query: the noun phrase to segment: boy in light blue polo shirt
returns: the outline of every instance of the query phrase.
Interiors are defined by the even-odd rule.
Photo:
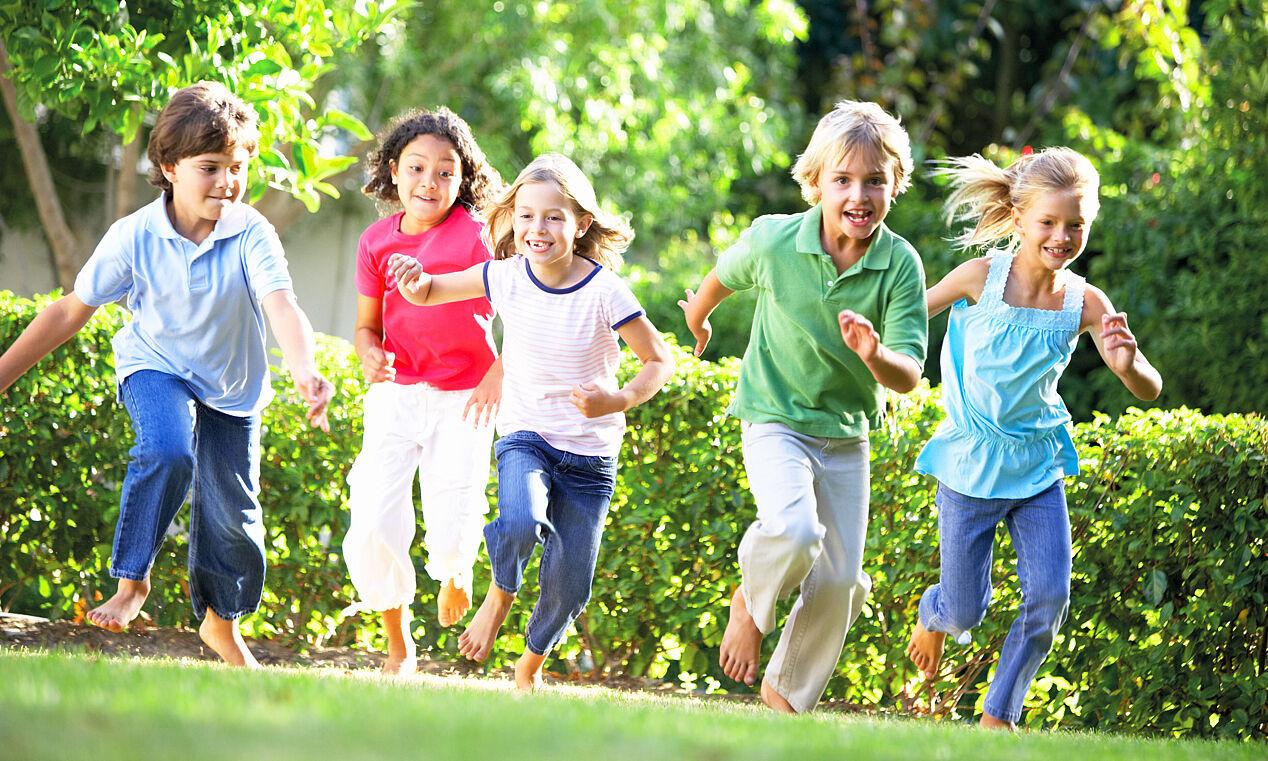
[[[802,214],[761,216],[719,260],[699,289],[680,302],[700,355],[712,334],[708,316],[731,292],[756,288],[759,297],[735,400],[728,411],[742,419],[743,460],[758,512],[738,547],[742,581],[733,596],[719,663],[730,678],[753,685],[759,673],[761,638],[775,628],[776,601],[801,589],[761,683],[761,698],[771,709],[801,713],[814,708],[834,670],[848,631],[870,591],[871,579],[862,569],[869,497],[868,430],[880,422],[885,387],[905,394],[915,388],[923,369],[927,340],[924,270],[915,249],[882,224],[893,199],[909,186],[912,167],[909,139],[897,120],[875,104],[844,101],[822,119],[792,171],[812,208]]]
[[[77,334],[99,306],[124,298],[133,318],[113,337],[119,390],[137,437],[123,487],[109,573],[120,581],[115,596],[86,615],[91,623],[119,632],[138,615],[150,589],[149,572],[166,532],[192,486],[189,561],[189,588],[202,639],[231,666],[259,666],[241,638],[237,619],[258,609],[264,578],[264,532],[258,496],[260,412],[272,397],[265,345],[266,315],[299,391],[309,403],[308,417],[312,424],[328,431],[325,409],[334,389],[316,370],[312,327],[295,300],[280,240],[265,217],[241,202],[246,190],[247,162],[259,150],[256,112],[218,83],[203,82],[178,91],[159,115],[149,140],[150,182],[164,191],[156,201],[113,224],[77,277],[73,291],[44,309],[0,358],[0,392],[56,347]]]

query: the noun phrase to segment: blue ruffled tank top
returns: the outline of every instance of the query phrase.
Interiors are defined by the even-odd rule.
[[[1084,300],[1085,279],[1067,271],[1063,306],[1060,311],[1009,306],[1002,298],[1014,256],[997,252],[990,256],[989,270],[980,300],[974,305],[963,299],[953,305],[941,354],[942,392],[946,416],[915,462],[917,471],[933,476],[954,491],[977,498],[1023,498],[1033,496],[1065,476],[1078,474],[1078,454],[1068,428],[1071,417],[1056,387],[1077,342]]]

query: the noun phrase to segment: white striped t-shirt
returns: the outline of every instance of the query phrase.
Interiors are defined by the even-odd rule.
[[[585,456],[618,456],[626,421],[623,412],[586,419],[568,399],[574,385],[592,383],[616,391],[620,353],[616,328],[644,314],[636,298],[617,275],[599,265],[579,283],[560,290],[544,286],[533,275],[524,256],[509,259],[486,262],[484,272],[485,294],[503,322],[502,362],[504,371],[503,392],[497,427],[501,436],[517,431],[534,431],[554,448]]]

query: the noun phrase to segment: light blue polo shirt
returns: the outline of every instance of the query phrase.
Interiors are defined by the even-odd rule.
[[[881,224],[861,259],[840,275],[821,243],[822,207],[816,206],[801,214],[760,216],[719,259],[715,270],[722,285],[734,291],[757,289],[757,302],[750,341],[743,359],[736,397],[727,412],[749,422],[777,422],[806,435],[840,439],[864,435],[883,418],[884,391],[858,356],[844,344],[837,316],[842,309],[850,309],[869,319],[887,348],[913,358],[922,369],[926,358],[928,320],[923,265],[913,246]]]
[[[165,212],[166,195],[112,225],[75,280],[75,295],[87,305],[98,306],[124,299],[132,319],[112,338],[118,383],[137,370],[155,370],[183,378],[203,404],[226,414],[246,417],[262,410],[272,398],[267,357],[263,298],[272,292],[293,288],[282,246],[273,226],[255,209],[240,203],[230,208],[200,245],[177,233]]]

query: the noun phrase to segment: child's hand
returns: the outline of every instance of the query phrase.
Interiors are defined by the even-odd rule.
[[[388,261],[388,272],[404,295],[406,288],[410,293],[415,293],[422,287],[429,284],[430,276],[423,269],[421,263],[413,257],[398,253],[391,255]]]
[[[1121,312],[1102,315],[1102,330],[1100,334],[1107,366],[1114,372],[1120,376],[1134,368],[1138,351],[1137,341],[1127,325],[1126,313]]]
[[[502,393],[501,381],[503,376],[499,373],[487,373],[484,378],[472,392],[463,410],[462,419],[467,420],[468,413],[474,409],[473,425],[479,427],[493,423],[499,410]]]
[[[329,425],[327,415],[327,406],[333,395],[335,387],[319,373],[314,372],[305,374],[293,373],[295,387],[301,395],[309,404],[306,416],[313,427],[319,428],[324,432],[329,432]]]
[[[879,335],[867,318],[850,310],[842,310],[838,316],[842,337],[846,345],[857,354],[865,363],[874,358],[877,353],[880,343]]]
[[[696,340],[696,345],[693,351],[694,356],[700,357],[711,338],[712,330],[711,325],[707,317],[700,319],[696,316],[697,310],[693,308],[692,300],[696,299],[696,294],[690,289],[685,289],[687,299],[677,301],[678,306],[683,309],[686,323]]]
[[[625,407],[621,398],[618,393],[606,390],[594,383],[585,383],[574,386],[568,400],[587,418],[594,418],[613,413],[624,411]]]
[[[363,377],[370,383],[389,382],[394,380],[396,373],[394,366],[394,353],[384,351],[381,347],[372,347],[361,357],[363,373]]]

